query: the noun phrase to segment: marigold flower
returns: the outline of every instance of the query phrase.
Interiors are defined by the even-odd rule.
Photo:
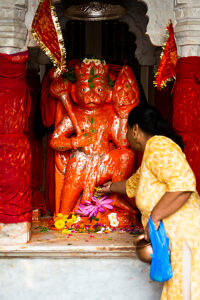
[[[70,234],[71,232],[71,231],[67,229],[63,229],[62,232],[62,234]]]
[[[68,219],[67,220],[67,224],[71,224],[71,226],[74,222],[72,218]]]
[[[71,219],[74,224],[77,220],[77,216],[73,215],[72,215]]]
[[[63,217],[63,214],[62,213],[59,213],[55,216],[59,218]]]
[[[68,217],[68,215],[64,215],[63,218],[63,220],[67,221]]]
[[[66,226],[67,228],[71,228],[71,227],[73,223],[72,222],[68,222],[67,220]]]
[[[55,226],[57,229],[61,229],[65,227],[65,221],[63,220],[57,220],[54,225],[55,225]]]

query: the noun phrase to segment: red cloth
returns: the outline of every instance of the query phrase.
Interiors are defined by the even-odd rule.
[[[25,80],[26,72],[26,62],[28,58],[28,51],[12,55],[0,54],[0,139],[0,223],[15,223],[29,221],[30,223],[32,218],[31,193],[30,181],[31,177],[31,157],[30,146],[27,138],[24,133],[28,123],[28,116],[30,112],[30,98]]]
[[[35,127],[35,122],[39,123],[41,119],[37,108],[39,99],[40,89],[40,77],[38,73],[30,70],[27,74],[27,83],[30,89],[31,103],[31,109],[28,121],[29,125],[27,135],[31,148],[31,178],[32,198],[31,200],[33,209],[41,209],[44,216],[46,213],[46,209],[42,192],[40,190],[43,184],[43,157],[42,138],[37,136],[35,131],[36,125]],[[44,126],[41,123],[40,125]]]
[[[199,120],[200,112],[200,80],[199,82],[200,74],[200,57],[186,57],[178,59],[177,74],[177,78],[174,90],[173,99],[173,125],[175,130],[181,134],[184,140],[185,144],[185,151],[186,157],[190,164],[195,174],[197,182],[197,189],[200,193],[200,162],[199,158],[200,154],[200,124]]]
[[[156,77],[156,85],[159,90],[166,86],[166,83],[176,76],[177,58],[177,49],[175,40],[174,36],[174,32],[172,23],[171,20],[167,28],[169,36],[164,48],[164,49]]]
[[[42,84],[41,93],[41,105],[40,103],[42,118],[43,124],[47,127],[49,127],[54,124],[55,119],[56,107],[56,102],[57,100],[49,94],[49,90],[51,82],[51,80],[49,76],[49,73],[47,73],[44,77]]]
[[[174,90],[173,99],[173,125],[176,130],[183,132],[195,132],[200,130],[200,124],[199,120],[200,112],[200,82],[197,80],[200,75],[200,57],[186,57],[184,58],[180,58],[178,62],[177,71],[177,78]]]
[[[54,6],[53,1],[49,0],[40,1],[32,23],[32,34],[35,39],[39,44],[45,53],[49,56],[53,62],[55,66],[59,67],[61,70],[65,69],[65,63],[66,57],[63,37],[62,36],[62,32],[58,20],[55,7]]]
[[[55,152],[50,146],[50,142],[52,134],[50,132],[47,136],[46,155],[45,175],[45,195],[46,207],[51,214],[54,215],[55,209]]]
[[[54,151],[50,146],[50,141],[52,133],[49,133],[47,137],[46,152],[45,175],[45,195],[46,207],[51,214],[53,215],[55,211],[55,175],[54,156],[55,152]],[[42,84],[41,95],[41,100],[40,105],[43,124],[47,127],[54,125],[56,112],[56,108],[57,100],[49,94],[49,90],[51,82],[48,72],[44,77]]]

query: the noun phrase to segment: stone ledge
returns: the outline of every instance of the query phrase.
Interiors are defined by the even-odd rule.
[[[27,244],[15,246],[17,245],[0,246],[0,257],[32,257],[39,258],[43,257],[62,258],[127,258],[136,258],[135,248],[131,242],[131,245],[127,245],[127,233],[120,233],[121,241],[120,246],[115,238],[113,240],[113,233],[106,235],[106,238],[112,238],[112,243],[108,246],[103,238],[105,234],[99,234],[98,241],[97,241],[95,236],[93,241],[86,242],[82,239],[79,240],[78,234],[74,234],[79,241],[74,243],[70,239],[66,241],[60,240],[50,239],[43,242],[31,241]],[[130,235],[130,240],[133,241],[133,239]],[[32,237],[34,238],[34,234]]]
[[[81,258],[93,259],[104,258],[114,259],[125,258],[123,259],[130,258],[136,258],[136,255],[134,251],[108,251],[96,251],[94,248],[93,251],[88,251],[88,249],[85,249],[85,251],[79,251],[79,252],[73,249],[70,252],[70,248],[69,250],[56,251],[51,250],[35,251],[1,251],[0,254],[0,258],[55,258],[59,259],[62,258],[70,259]]]
[[[136,235],[132,235],[126,232],[117,232],[119,231],[108,233],[81,233],[63,234],[57,231],[40,232],[40,224],[44,225],[44,223],[34,222],[32,226],[32,233],[31,240],[27,244],[19,245],[8,245],[0,246],[0,258],[10,257],[27,257],[40,258],[44,257],[55,258],[136,258],[135,248],[133,244],[133,241]]]

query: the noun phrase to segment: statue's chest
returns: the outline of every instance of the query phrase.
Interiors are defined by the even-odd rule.
[[[89,114],[91,115],[85,114],[80,114],[79,112],[79,115],[77,117],[78,122],[81,129],[84,130],[89,130],[95,132],[97,132],[100,127],[104,129],[104,131],[108,131],[110,127],[110,119],[104,113],[100,114]]]

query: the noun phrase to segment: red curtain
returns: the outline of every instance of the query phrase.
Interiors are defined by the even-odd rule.
[[[28,58],[28,51],[12,55],[0,54],[0,138],[0,223],[15,223],[29,221],[30,223],[32,218],[31,193],[30,181],[31,179],[31,154],[29,142],[24,132],[27,127],[31,103],[27,85],[25,80],[26,74],[26,62]]]
[[[199,193],[200,191],[200,128],[200,124],[199,120],[200,116],[200,57],[187,57],[178,59],[177,77],[173,97],[173,125],[175,130],[180,133],[185,143],[185,151],[186,157],[192,168],[195,174],[197,182],[197,189]]]

